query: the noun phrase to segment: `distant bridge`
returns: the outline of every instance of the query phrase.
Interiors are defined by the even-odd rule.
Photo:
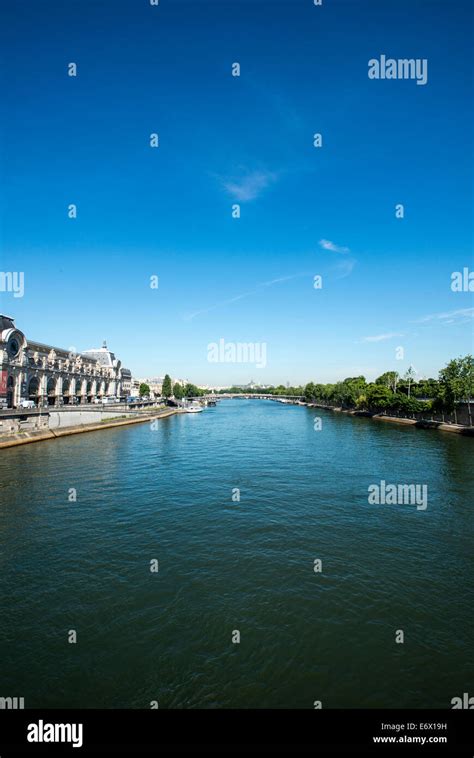
[[[276,395],[265,393],[217,393],[213,394],[211,393],[200,397],[190,398],[188,399],[197,400],[202,399],[207,400],[230,399],[250,399],[289,400],[303,400],[305,396],[297,395]]]

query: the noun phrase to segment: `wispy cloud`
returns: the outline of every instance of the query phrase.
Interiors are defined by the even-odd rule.
[[[222,184],[227,192],[240,202],[244,202],[256,199],[265,189],[275,183],[278,177],[277,173],[266,170],[256,170],[251,172],[246,172],[240,176],[227,178],[219,177]]]
[[[438,324],[447,326],[455,324],[469,323],[474,317],[474,307],[459,309],[447,312],[441,312],[424,316],[409,323],[422,324]],[[393,332],[364,337],[359,342],[375,343],[391,339],[397,337],[402,337],[407,336],[403,333]]]
[[[183,317],[185,321],[190,321],[199,316],[219,308],[233,303],[256,294],[267,288],[271,287],[277,284],[308,275],[307,273],[300,273],[296,274],[280,277],[257,284],[254,289],[248,291],[218,302],[207,307],[184,315]]]
[[[446,324],[467,322],[474,318],[474,307],[471,307],[452,311],[432,314],[422,317],[411,323],[426,323],[435,321],[439,321]]]
[[[341,279],[349,276],[352,272],[357,262],[355,258],[348,258],[336,264],[334,268],[337,274],[336,279]]]
[[[367,336],[362,339],[362,342],[379,342],[391,339],[397,337],[402,337],[405,335],[402,333],[395,333],[391,332],[393,333],[388,333],[371,336]]]
[[[350,248],[348,247],[336,245],[334,242],[322,238],[319,242],[320,247],[324,249],[332,252],[346,254],[350,252]]]
[[[341,279],[349,276],[352,272],[357,262],[357,260],[353,257],[349,257],[341,260],[334,266],[333,265],[332,270],[336,275],[335,279]],[[340,246],[330,240],[322,239],[319,241],[319,245],[323,250],[346,255],[350,252],[350,248],[346,246]]]

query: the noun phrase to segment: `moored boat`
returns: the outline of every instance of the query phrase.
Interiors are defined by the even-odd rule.
[[[203,407],[200,404],[196,403],[192,403],[184,407],[185,412],[190,413],[198,413],[203,411]]]

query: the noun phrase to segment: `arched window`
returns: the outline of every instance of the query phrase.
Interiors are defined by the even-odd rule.
[[[56,401],[56,380],[52,377],[48,380],[47,387],[48,405],[54,405]]]
[[[37,406],[39,399],[39,381],[37,377],[33,377],[30,381],[28,387],[28,399],[34,401]]]
[[[8,409],[13,407],[14,387],[14,378],[10,375],[7,380],[7,405]]]
[[[63,382],[63,402],[65,405],[69,404],[70,399],[69,395],[70,389],[70,380],[66,379]]]

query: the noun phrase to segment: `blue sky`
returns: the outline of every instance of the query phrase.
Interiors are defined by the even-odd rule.
[[[310,0],[189,2],[164,0],[155,8],[146,0],[77,0],[39,3],[27,1],[2,8],[0,269],[25,272],[25,296],[0,292],[0,311],[13,316],[28,338],[82,351],[106,341],[136,376],[170,374],[200,383],[333,381],[361,373],[372,379],[389,368],[403,373],[411,363],[422,376],[433,375],[451,358],[472,351],[473,294],[451,291],[451,273],[472,266],[472,3],[435,0],[326,0],[317,8]],[[422,87],[413,80],[369,80],[368,61],[381,56],[428,59],[428,83]],[[207,362],[208,344],[223,338],[227,342],[267,343],[267,367]],[[159,132],[160,147],[151,149],[148,136]],[[67,218],[68,204],[77,204],[77,219]],[[404,204],[405,218],[395,219],[395,204]],[[76,78],[66,75],[70,61],[79,66]],[[232,204],[241,204],[241,218],[231,218]],[[323,275],[322,290],[313,289],[313,276]],[[316,131],[324,136],[322,148],[312,146]],[[241,77],[230,75],[233,62],[241,63]],[[397,346],[404,347],[405,360],[395,360]],[[159,276],[159,289],[149,288],[152,275]]]

